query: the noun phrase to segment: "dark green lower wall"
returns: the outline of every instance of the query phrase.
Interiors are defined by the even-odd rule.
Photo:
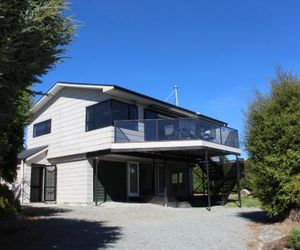
[[[95,197],[99,203],[100,202],[111,200],[114,201],[127,201],[126,172],[126,163],[118,162],[99,161],[97,168],[98,176],[96,185],[95,189],[94,189],[96,193]]]
[[[108,200],[116,201],[127,201],[127,162],[123,162],[103,161],[98,161],[97,172],[95,167],[94,169],[94,200],[100,203]],[[187,196],[189,193],[189,178],[188,169],[183,166],[179,168],[167,163],[167,182],[168,188],[167,196]],[[155,196],[155,173],[154,168],[151,163],[139,163],[139,186],[140,196]],[[178,183],[174,183],[173,173],[182,173],[180,180],[180,182],[178,177]],[[96,160],[93,165],[95,166]],[[97,173],[97,179],[96,176],[96,171]]]

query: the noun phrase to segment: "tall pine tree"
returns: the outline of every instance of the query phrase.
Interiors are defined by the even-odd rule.
[[[72,40],[75,26],[71,18],[64,15],[68,3],[64,0],[1,0],[0,3],[0,177],[9,182],[13,181],[16,171],[16,161],[17,153],[23,148],[23,133],[25,125],[29,118],[30,102],[30,95],[35,94],[31,90],[33,85],[40,82],[40,77],[48,72],[56,63],[62,59],[65,45],[69,44]]]

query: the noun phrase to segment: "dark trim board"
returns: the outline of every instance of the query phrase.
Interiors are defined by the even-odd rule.
[[[95,151],[91,152],[88,152],[86,155],[87,158],[91,158],[99,156],[103,156],[109,154],[111,154],[112,153],[110,149],[106,149],[104,150]]]

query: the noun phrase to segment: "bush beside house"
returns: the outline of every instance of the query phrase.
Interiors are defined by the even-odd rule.
[[[20,205],[19,201],[15,199],[13,192],[10,190],[9,189],[7,185],[0,184],[0,220],[4,218],[6,218],[13,217],[19,214],[21,208]]]
[[[249,153],[250,177],[245,185],[250,185],[255,196],[259,198],[265,211],[271,217],[286,218],[291,210],[300,208],[300,82],[295,76],[280,71],[275,79],[271,84],[271,89],[270,93],[265,95],[258,92],[255,99],[250,105],[246,115],[245,144],[246,148]]]

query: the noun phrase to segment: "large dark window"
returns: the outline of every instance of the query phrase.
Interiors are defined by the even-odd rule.
[[[157,125],[158,113],[149,109],[144,109],[144,119],[148,121],[145,121],[145,140],[148,141],[152,141],[157,139]]]
[[[158,117],[158,113],[149,109],[144,109],[144,119],[157,119]]]
[[[36,137],[51,133],[51,119],[44,121],[33,125],[33,137]]]
[[[114,121],[119,120],[134,120],[138,119],[138,113],[136,105],[130,104],[115,100],[111,99],[88,107],[86,109],[86,131],[88,131],[113,125]]]

